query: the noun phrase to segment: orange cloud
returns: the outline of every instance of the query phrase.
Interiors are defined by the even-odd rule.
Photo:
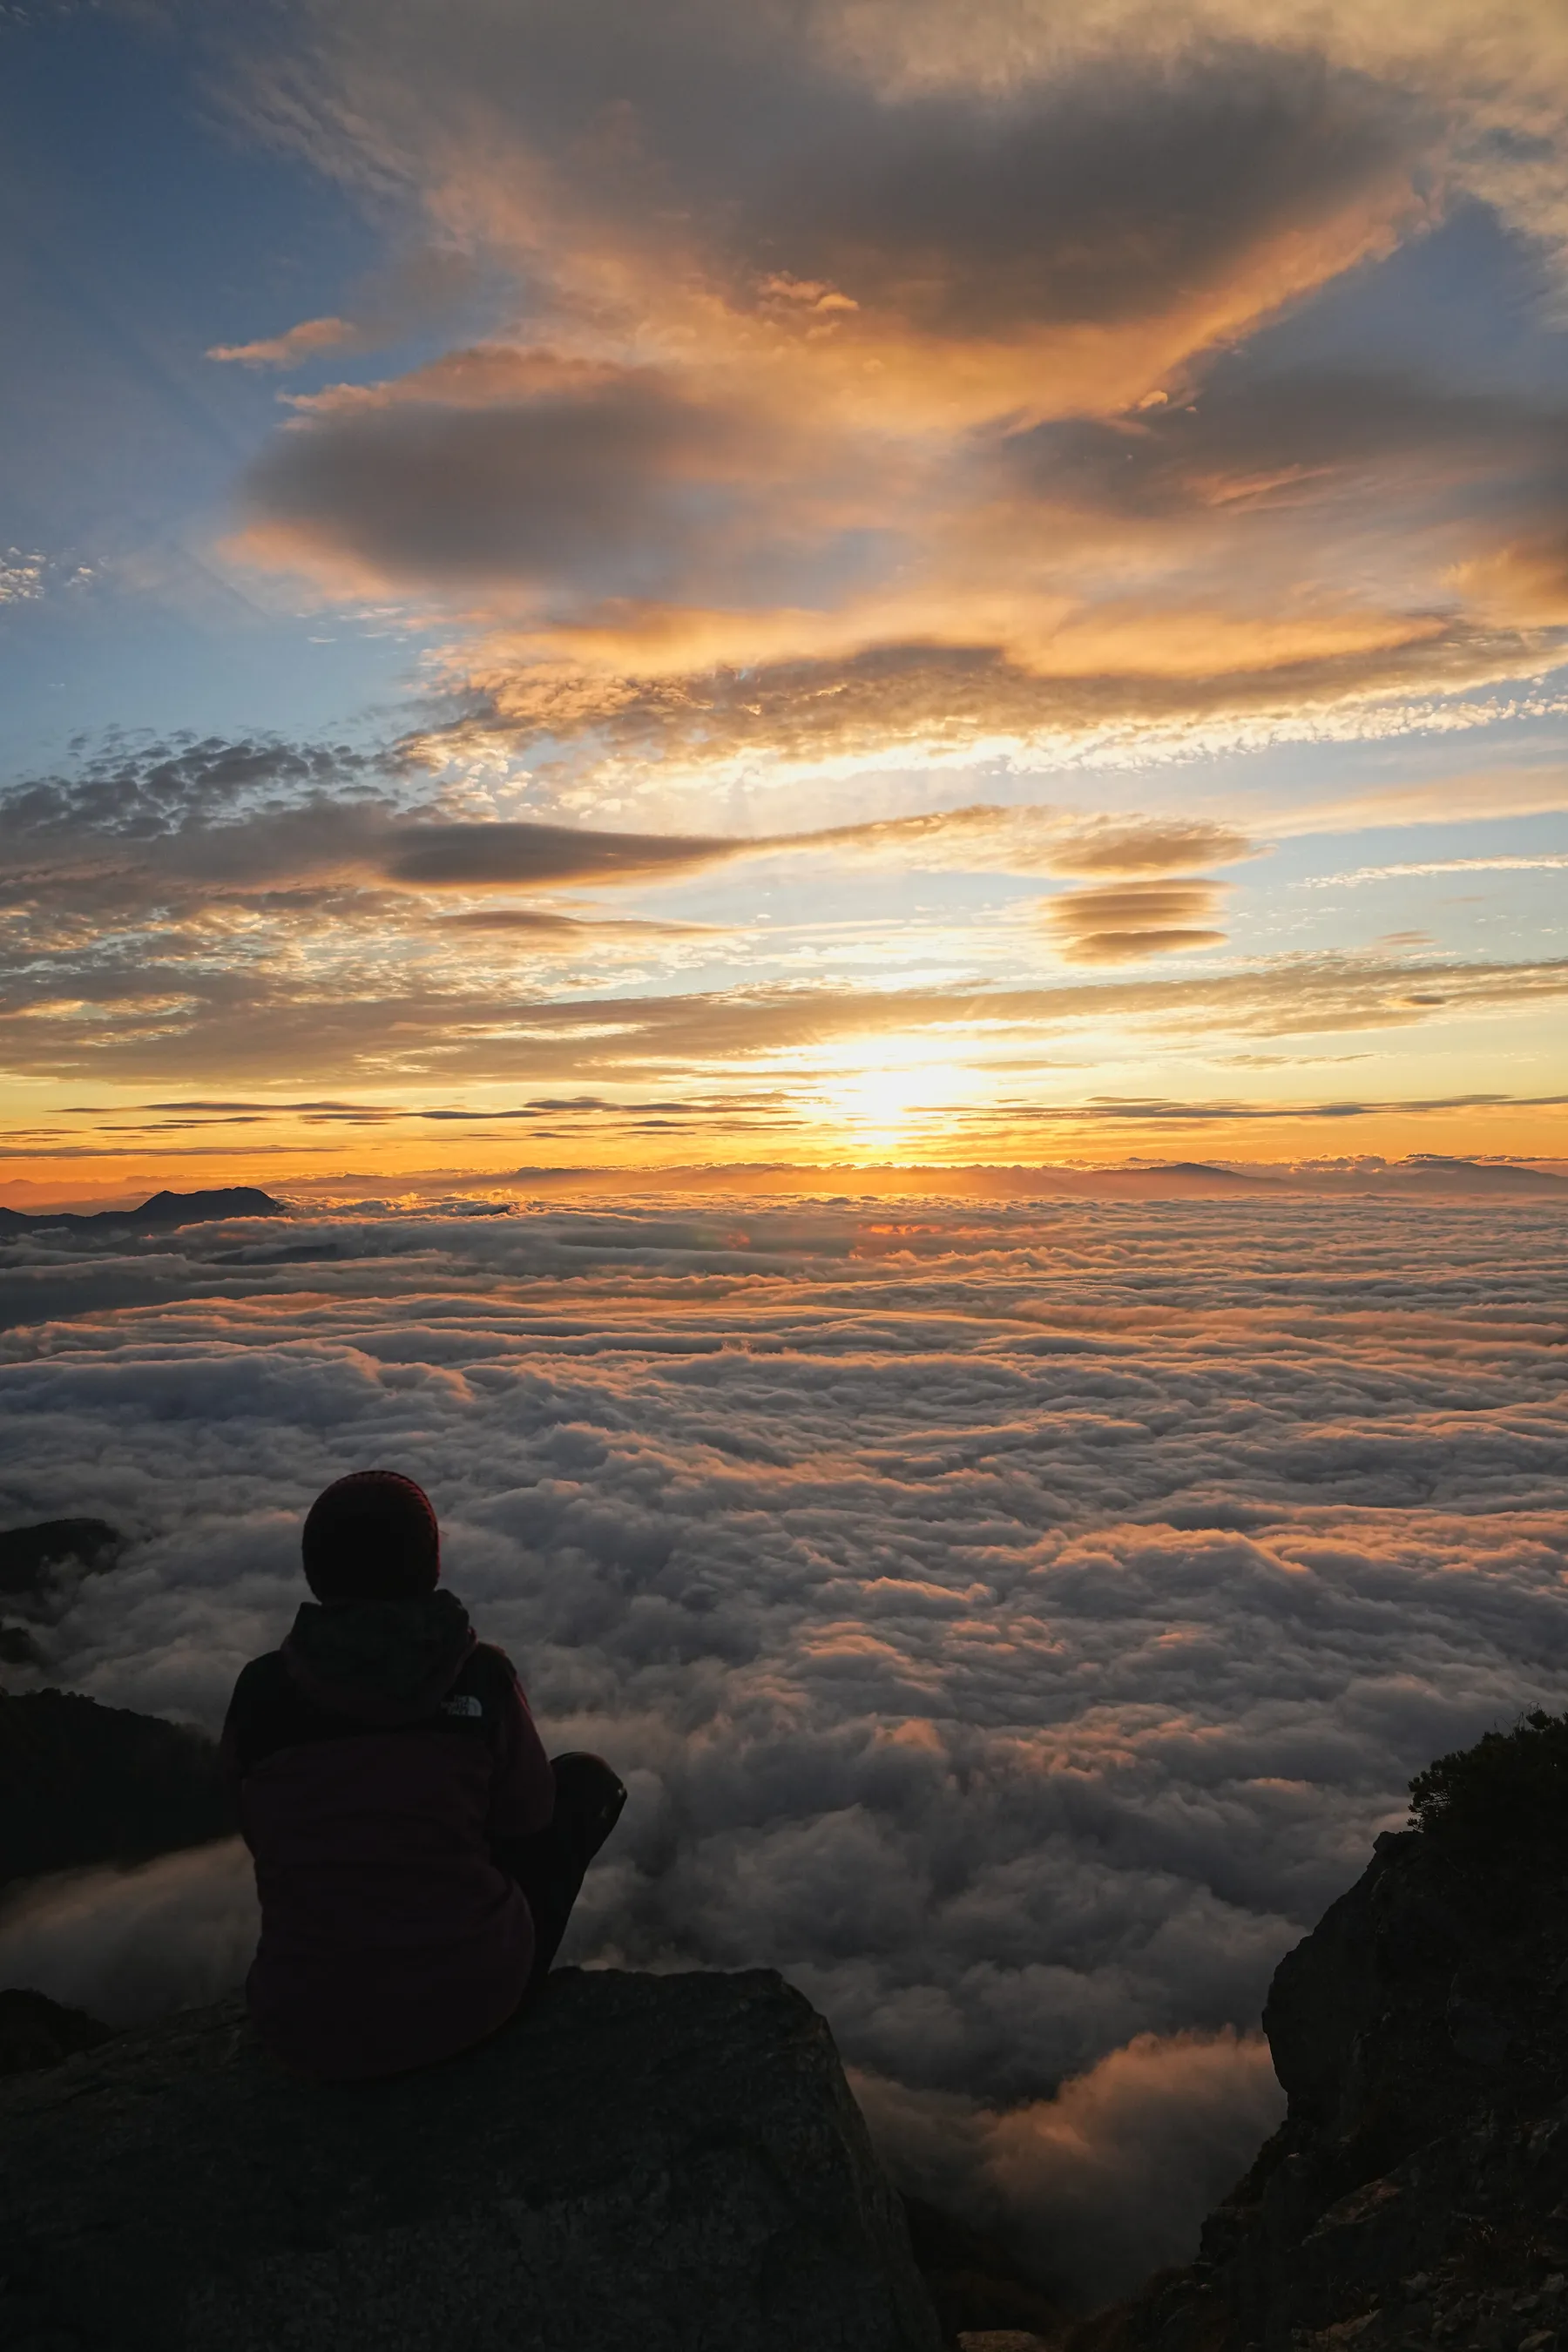
[[[1226,887],[1206,877],[1184,877],[1163,881],[1130,880],[1112,886],[1066,892],[1043,903],[1041,918],[1066,961],[1077,963],[1109,964],[1131,962],[1167,953],[1224,945],[1226,933],[1211,927]]]
[[[985,53],[883,21],[868,48],[842,9],[727,19],[683,0],[652,26],[620,0],[594,0],[568,23],[535,7],[457,16],[461,39],[424,6],[385,18],[349,1],[314,15],[313,89],[251,90],[252,109],[334,167],[404,180],[442,238],[516,270],[528,299],[495,334],[385,383],[311,394],[251,475],[241,553],[345,593],[405,596],[451,616],[453,678],[481,690],[515,737],[542,701],[579,701],[584,732],[626,731],[640,702],[647,753],[668,754],[717,671],[760,671],[775,746],[855,709],[846,757],[908,742],[927,719],[871,718],[862,682],[832,677],[847,665],[943,648],[993,667],[975,710],[942,714],[952,748],[1018,738],[1019,681],[1070,681],[1069,733],[1118,707],[1139,728],[1151,687],[1188,684],[1234,709],[1262,690],[1309,700],[1526,659],[1507,631],[1482,654],[1450,586],[1458,542],[1375,578],[1339,561],[1352,481],[1432,458],[1496,475],[1520,421],[1359,385],[1206,394],[1213,356],[1318,289],[1383,255],[1439,217],[1451,136],[1408,61],[1368,68],[1364,42],[1331,14],[1314,43],[1231,25],[1222,38],[1091,9],[1068,37],[1016,16]]]
[[[363,331],[345,319],[331,316],[303,321],[280,335],[240,344],[212,346],[205,355],[211,360],[256,367],[292,368],[309,358],[331,350],[364,348]]]

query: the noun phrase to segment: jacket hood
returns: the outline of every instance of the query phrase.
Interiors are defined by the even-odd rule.
[[[280,1653],[294,1682],[311,1702],[372,1725],[389,1726],[413,1721],[435,1709],[478,1643],[467,1613],[455,1593],[440,1589],[429,1593],[398,1599],[301,1604]]]

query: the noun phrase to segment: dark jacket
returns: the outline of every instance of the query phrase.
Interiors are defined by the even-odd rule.
[[[432,2063],[480,2039],[507,2018],[523,1994],[533,1951],[533,1926],[519,1886],[494,1861],[496,1842],[527,1835],[549,1823],[555,1798],[552,1771],[510,1663],[500,1650],[478,1643],[459,1601],[442,1590],[416,1599],[302,1605],[283,1647],[246,1665],[233,1692],[222,1748],[255,1862],[263,1927],[247,1991],[262,2039],[283,2058],[326,2077],[365,2077]]]

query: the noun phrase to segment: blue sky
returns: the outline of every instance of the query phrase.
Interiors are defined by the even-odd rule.
[[[620,1161],[649,1089],[679,1104],[674,1155],[974,1159],[1140,1150],[1121,1104],[1149,1100],[1193,1154],[1279,1158],[1342,1150],[1346,1089],[1366,1149],[1562,1156],[1568,604],[1568,162],[1561,134],[1568,50],[1549,10],[1518,0],[1476,25],[1460,10],[1057,8],[994,0],[973,13],[801,0],[767,7],[299,0],[279,8],[22,9],[0,23],[0,264],[11,331],[0,361],[0,828],[6,835],[5,1060],[15,1194],[117,1185],[211,1153],[320,1171],[334,1152],[291,1106],[328,1096],[375,1114],[388,1167],[413,1168],[395,1112],[437,1100],[488,1114],[580,1093],[549,1153]],[[474,1172],[516,1164],[517,1129],[477,1125]],[[227,1101],[239,1071],[251,1112],[168,1117],[141,1105]],[[448,856],[434,831],[506,826]],[[564,864],[539,826],[585,836]]]
[[[215,559],[239,472],[276,426],[275,382],[207,361],[206,349],[263,318],[328,307],[378,262],[378,229],[328,181],[296,168],[223,121],[205,50],[184,34],[94,11],[71,12],[6,25],[0,90],[0,186],[10,227],[4,266],[10,331],[0,365],[7,431],[0,456],[5,538],[17,555],[43,559],[39,595],[7,604],[0,627],[0,678],[6,774],[64,757],[70,737],[122,728],[247,730],[267,724],[330,729],[382,706],[401,688],[405,649],[349,634],[328,661],[310,642],[319,626]]]

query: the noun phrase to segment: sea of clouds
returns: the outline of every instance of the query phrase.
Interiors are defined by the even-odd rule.
[[[894,1202],[847,1198],[540,1207],[508,1215],[360,1209],[127,1244],[36,1234],[7,1245],[0,1277],[0,1498],[8,1522],[90,1512],[134,1538],[119,1570],[60,1585],[42,1679],[216,1727],[238,1666],[281,1638],[300,1598],[298,1523],[314,1492],[350,1467],[399,1466],[426,1485],[442,1514],[447,1579],[518,1664],[551,1746],[600,1748],[628,1780],[632,1804],[585,1890],[565,1957],[650,1967],[776,1965],[826,2011],[882,2146],[903,2180],[1002,2231],[1044,2270],[1098,2297],[1190,2251],[1200,2216],[1245,2165],[1282,2106],[1256,2025],[1271,1969],[1403,1815],[1410,1773],[1530,1703],[1568,1700],[1568,1268],[1563,1210],[1549,1203]],[[245,1851],[229,1843],[146,1866],[37,1883],[0,1914],[0,1974],[124,2020],[212,1995],[244,1973],[255,1916]]]

